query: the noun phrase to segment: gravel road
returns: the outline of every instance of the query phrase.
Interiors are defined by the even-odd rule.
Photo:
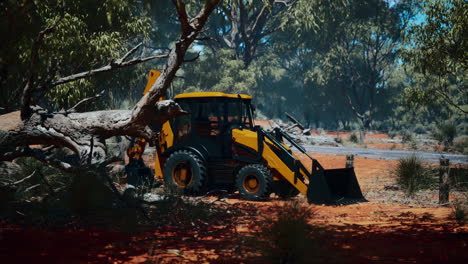
[[[430,162],[439,162],[439,159],[443,157],[449,159],[451,164],[468,164],[468,156],[463,155],[459,154],[439,153],[423,152],[417,151],[395,150],[367,149],[369,148],[340,147],[326,146],[304,145],[307,152],[314,153],[326,154],[341,155],[353,154],[358,157],[364,157],[373,159],[394,160],[410,156],[414,154],[420,157],[425,161]]]

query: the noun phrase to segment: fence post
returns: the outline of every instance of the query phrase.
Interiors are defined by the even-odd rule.
[[[449,163],[449,159],[440,159],[439,176],[439,204],[445,204],[449,202],[449,191],[450,193],[449,178],[450,168]]]
[[[354,155],[352,154],[348,154],[350,155],[346,155],[346,162],[345,167],[348,168],[354,168]]]

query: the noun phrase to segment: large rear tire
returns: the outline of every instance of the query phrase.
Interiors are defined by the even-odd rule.
[[[256,201],[264,199],[268,197],[271,193],[271,185],[273,181],[273,177],[271,173],[268,168],[262,165],[256,164],[245,165],[242,169],[240,169],[236,177],[236,186],[240,194],[244,199],[249,200]]]
[[[165,185],[170,189],[181,189],[188,194],[201,194],[204,190],[207,172],[205,164],[199,156],[190,151],[184,150],[173,152],[166,161],[163,172]]]

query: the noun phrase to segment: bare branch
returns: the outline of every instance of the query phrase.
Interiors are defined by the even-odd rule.
[[[138,58],[130,61],[119,63],[112,63],[103,67],[80,73],[61,78],[51,84],[51,86],[55,86],[63,84],[81,79],[90,77],[102,73],[111,71],[116,69],[130,66],[151,60],[159,58],[166,58],[169,56],[166,54],[162,55],[158,55],[144,58]]]
[[[188,32],[191,26],[189,22],[188,13],[187,15],[185,3],[183,0],[173,0],[174,6],[175,4],[176,9],[182,29],[181,32],[184,33]]]
[[[99,94],[95,95],[96,96],[86,98],[80,101],[67,111],[68,112],[73,112],[75,111],[77,107],[86,102],[93,101],[103,96],[104,92],[104,90],[102,90]]]
[[[40,184],[36,184],[34,185],[29,187],[24,190],[23,192],[27,192],[40,186]],[[22,214],[23,216],[25,215],[23,214]]]
[[[125,60],[134,53],[141,47],[143,43],[141,42],[133,48],[124,55],[124,56],[115,62],[118,64],[123,64],[121,63]]]
[[[28,176],[26,176],[26,177],[22,179],[17,181],[10,184],[8,185],[17,185],[31,178],[35,175],[36,171],[35,169],[33,172],[34,173],[32,173]]]
[[[62,13],[56,21],[51,25],[45,29],[39,32],[33,43],[31,51],[31,59],[29,71],[29,76],[23,89],[22,99],[21,106],[21,119],[24,120],[28,118],[32,114],[30,107],[32,100],[32,94],[35,88],[34,84],[36,76],[36,70],[39,58],[39,50],[42,44],[43,40],[45,36],[53,31],[58,24],[63,18],[64,14]]]
[[[196,56],[194,58],[190,59],[184,59],[183,63],[184,62],[192,62],[196,61],[199,57],[200,56],[200,52],[198,52]]]
[[[148,93],[144,95],[134,108],[132,115],[132,122],[142,122],[150,117],[154,105],[165,93],[169,87],[178,70],[184,61],[184,57],[189,47],[201,32],[210,14],[218,4],[219,0],[206,0],[204,6],[195,18],[191,20],[189,27],[185,26],[182,26],[181,31],[181,36],[180,40],[176,42],[175,46],[169,54],[168,61],[162,73]],[[176,6],[180,19],[184,21],[186,13],[184,1],[180,0],[173,0]],[[186,22],[181,21],[182,24]]]

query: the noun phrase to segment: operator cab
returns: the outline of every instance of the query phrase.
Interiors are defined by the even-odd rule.
[[[219,136],[229,132],[234,128],[247,128],[251,129],[253,126],[252,114],[253,116],[253,109],[251,105],[251,97],[246,95],[228,94],[217,92],[204,92],[202,93],[188,93],[177,95],[174,99],[180,105],[182,109],[190,113],[189,115],[178,117],[173,122],[172,127],[175,137],[175,144],[184,141],[187,137],[192,136],[202,137]]]

